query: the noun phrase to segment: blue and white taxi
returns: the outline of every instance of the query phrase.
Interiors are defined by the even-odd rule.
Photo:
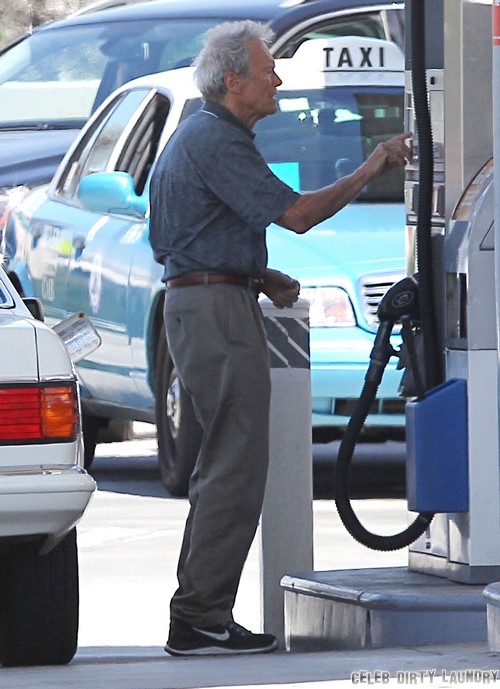
[[[159,464],[164,484],[174,493],[183,493],[201,440],[193,412],[174,370],[163,332],[161,267],[154,262],[148,239],[148,184],[155,160],[180,121],[202,105],[192,78],[192,68],[182,68],[133,80],[113,93],[91,118],[61,164],[50,185],[31,192],[11,216],[7,237],[10,275],[22,294],[41,297],[48,322],[56,322],[79,310],[88,313],[100,335],[102,346],[76,366],[82,383],[86,464],[92,461],[98,429],[110,419],[122,418],[156,422]],[[376,328],[376,306],[386,290],[405,273],[403,173],[398,170],[367,186],[352,204],[302,237],[273,225],[268,230],[269,264],[301,281],[301,295],[311,302],[312,426],[317,437],[334,438],[345,427],[361,389]],[[283,81],[278,94],[278,113],[257,123],[255,142],[272,170],[295,189],[305,191],[328,185],[360,164],[379,142],[403,130],[403,54],[395,44],[379,39],[353,36],[308,40],[301,45],[293,57],[277,60],[276,69]],[[397,395],[400,373],[389,367],[366,425],[366,432],[384,437],[397,437],[404,430],[404,401]]]

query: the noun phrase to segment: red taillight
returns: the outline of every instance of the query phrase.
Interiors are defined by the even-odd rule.
[[[63,441],[74,440],[77,436],[79,425],[78,403],[75,383],[65,384],[33,386],[21,386],[0,388],[0,441],[29,441],[57,440]]]

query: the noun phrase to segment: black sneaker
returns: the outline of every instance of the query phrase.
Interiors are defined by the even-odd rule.
[[[278,641],[272,634],[254,634],[232,620],[227,623],[205,628],[194,627],[180,620],[171,620],[170,631],[165,651],[170,654],[178,656],[219,654],[241,654],[269,652],[278,649]]]

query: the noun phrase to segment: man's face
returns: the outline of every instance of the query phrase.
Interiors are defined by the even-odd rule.
[[[282,82],[274,70],[275,66],[274,60],[267,46],[260,39],[252,39],[249,43],[248,48],[250,60],[250,72],[248,76],[240,78],[241,82],[240,102],[246,109],[250,116],[252,126],[258,120],[277,111],[276,94],[276,89]]]

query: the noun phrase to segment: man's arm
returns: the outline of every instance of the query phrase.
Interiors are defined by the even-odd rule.
[[[304,233],[319,223],[335,214],[356,197],[368,183],[394,167],[403,167],[412,157],[411,150],[406,141],[412,134],[401,134],[379,144],[365,162],[351,174],[341,178],[331,185],[315,191],[303,193],[293,205],[288,208],[276,222],[281,226],[300,234]]]

